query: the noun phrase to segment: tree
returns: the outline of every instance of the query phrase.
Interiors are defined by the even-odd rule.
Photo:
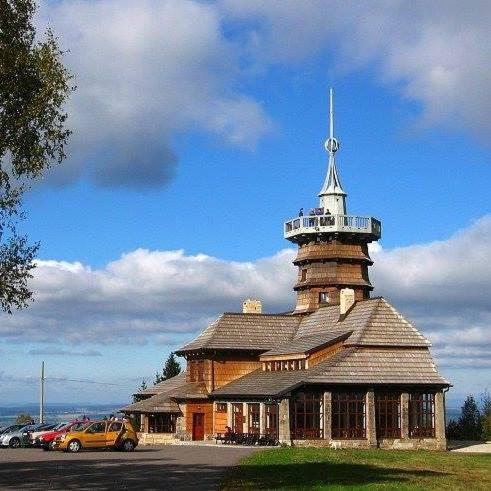
[[[482,425],[481,416],[476,402],[473,396],[469,395],[464,403],[461,410],[461,414],[458,421],[460,436],[461,439],[466,440],[480,440],[482,435]]]
[[[133,403],[140,402],[140,401],[145,399],[146,397],[137,393],[133,395]],[[142,382],[138,390],[138,392],[140,392],[146,389],[147,389],[146,381],[143,379],[142,378]]]
[[[157,371],[154,384],[159,383],[173,377],[181,373],[181,367],[179,363],[176,359],[174,353],[171,353],[167,359],[164,366],[162,372],[161,376]]]
[[[18,424],[30,424],[34,421],[32,417],[29,413],[20,413],[19,415],[18,413],[15,423]]]
[[[491,440],[491,394],[486,390],[481,396],[481,407],[482,429],[482,439],[486,441]]]
[[[71,132],[65,127],[67,116],[64,107],[69,94],[75,88],[70,86],[71,75],[62,63],[62,53],[52,32],[48,30],[44,40],[37,41],[33,19],[36,9],[36,0],[0,0],[0,308],[7,313],[26,307],[33,297],[27,283],[35,266],[34,260],[39,247],[38,243],[30,244],[26,236],[17,234],[17,224],[24,216],[21,210],[21,200],[31,181],[39,177],[51,166],[64,160],[66,143]]]

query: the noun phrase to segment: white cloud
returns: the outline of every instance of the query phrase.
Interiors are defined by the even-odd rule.
[[[424,125],[438,123],[468,129],[488,144],[491,131],[491,99],[488,94],[491,83],[491,31],[488,26],[491,16],[491,2],[483,0],[477,0],[465,8],[459,0],[407,1],[380,0],[368,2],[329,0],[312,0],[306,3],[293,0],[271,0],[267,2],[260,0],[223,0],[219,3],[228,20],[233,19],[243,28],[239,32],[253,63],[260,63],[265,66],[277,64],[294,64],[298,67],[306,61],[329,55],[333,61],[332,65],[342,72],[371,66],[381,82],[398,89],[403,96],[421,103],[423,111],[420,123]]]
[[[125,255],[101,269],[93,269],[76,262],[40,261],[32,285],[36,292],[36,301],[28,310],[10,316],[2,315],[0,334],[5,341],[52,343],[54,337],[60,343],[76,343],[78,353],[84,351],[78,346],[89,343],[96,345],[129,342],[139,344],[147,342],[174,347],[194,336],[223,311],[240,311],[243,298],[254,297],[262,299],[266,312],[280,312],[290,310],[294,303],[295,270],[291,263],[295,251],[286,249],[271,257],[251,262],[227,261],[201,254],[190,256],[181,251],[152,251],[139,249]],[[403,313],[409,317],[433,342],[435,353],[445,366],[470,366],[470,359],[478,366],[488,366],[491,352],[491,305],[489,298],[491,281],[491,215],[487,215],[446,240],[389,250],[380,247],[372,248],[371,254],[375,262],[371,276],[376,295],[384,295]],[[62,349],[58,344],[52,349]]]
[[[222,141],[241,146],[250,146],[270,130],[271,123],[259,104],[236,88],[239,72],[237,52],[224,36],[220,17],[213,5],[191,0],[139,0],[101,0],[95,1],[63,0],[59,2],[43,2],[40,12],[40,24],[53,26],[64,49],[69,49],[65,59],[76,76],[77,91],[73,95],[69,106],[70,122],[75,130],[71,147],[72,158],[55,172],[52,178],[61,183],[75,179],[85,170],[99,185],[140,187],[161,185],[173,177],[177,160],[172,148],[172,138],[179,132],[199,129],[210,132]]]

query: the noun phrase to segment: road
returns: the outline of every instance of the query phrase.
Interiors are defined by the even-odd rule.
[[[41,490],[112,490],[116,489],[149,490],[182,489],[205,490],[216,489],[220,480],[228,468],[236,464],[239,459],[251,453],[255,449],[229,446],[204,446],[186,445],[170,446],[159,447],[139,447],[134,452],[128,453],[109,451],[89,451],[72,454],[60,452],[47,452],[37,449],[0,449],[0,489]]]

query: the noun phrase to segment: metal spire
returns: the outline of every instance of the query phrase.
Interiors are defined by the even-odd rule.
[[[324,146],[329,155],[328,168],[326,178],[323,186],[319,194],[320,200],[320,206],[325,209],[328,209],[331,214],[338,214],[342,215],[346,214],[346,209],[345,200],[346,194],[343,189],[337,171],[335,158],[335,154],[339,149],[340,145],[338,140],[334,136],[334,113],[333,90],[334,89],[330,88],[329,101],[329,137],[326,141]]]

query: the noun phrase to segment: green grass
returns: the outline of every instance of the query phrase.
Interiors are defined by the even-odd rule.
[[[222,484],[222,489],[328,489],[332,490],[343,489],[437,490],[491,490],[491,454],[472,454],[426,451],[343,450],[338,450],[315,448],[283,448],[257,452],[245,459],[227,475]]]

